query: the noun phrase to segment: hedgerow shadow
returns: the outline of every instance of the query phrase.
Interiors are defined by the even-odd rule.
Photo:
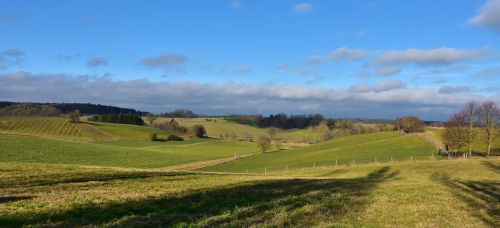
[[[33,215],[17,214],[12,216],[0,218],[0,223],[17,226],[46,225],[47,220],[51,223],[64,226],[94,225],[143,226],[222,226],[234,226],[238,227],[264,224],[274,226],[314,225],[323,222],[341,223],[346,221],[355,222],[356,214],[361,213],[370,202],[370,193],[380,182],[394,178],[399,173],[390,171],[388,166],[370,173],[364,177],[349,179],[285,179],[247,182],[223,188],[216,188],[192,191],[178,196],[169,196],[151,199],[135,200],[117,203],[95,204],[75,207],[67,211],[56,213],[45,212]]]
[[[475,217],[479,218],[486,224],[495,228],[500,222],[500,181],[468,181],[451,178],[447,173],[437,173],[433,175],[433,180],[434,180],[448,187],[453,194],[459,199],[466,203],[469,207],[469,213]]]

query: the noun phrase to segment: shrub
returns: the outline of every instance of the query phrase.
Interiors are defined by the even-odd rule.
[[[261,135],[257,140],[258,147],[259,147],[262,153],[264,153],[268,151],[270,149],[271,145],[272,142],[270,137],[269,136]]]
[[[166,141],[184,141],[184,138],[181,137],[176,135],[169,135],[166,139]]]
[[[206,137],[207,133],[203,125],[199,124],[198,124],[191,127],[189,132],[191,136],[200,137]]]
[[[154,132],[153,131],[150,135],[150,140],[153,141],[157,141],[158,139],[157,134]]]

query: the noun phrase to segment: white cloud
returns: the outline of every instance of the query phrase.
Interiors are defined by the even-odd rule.
[[[386,67],[382,67],[377,69],[375,73],[378,76],[388,76],[395,75],[401,73],[402,69],[400,67],[396,66],[388,66]]]
[[[311,12],[313,10],[313,6],[311,4],[307,3],[299,3],[295,5],[294,5],[292,9],[295,13],[301,13],[299,14]]]
[[[22,57],[25,55],[24,51],[17,49],[7,49],[0,53],[0,55],[7,57],[17,58]]]
[[[406,87],[406,85],[402,82],[398,80],[383,80],[379,82],[373,87],[373,90],[376,92],[380,92],[392,90],[401,89],[405,89]]]
[[[149,57],[142,59],[139,63],[143,65],[147,66],[151,68],[163,68],[167,70],[180,70],[180,67],[190,59],[186,56],[182,54],[173,53],[169,53],[169,54],[160,55],[160,56]]]
[[[102,58],[92,58],[88,60],[86,64],[88,65],[86,66],[93,67],[97,67],[104,66],[108,65],[108,61],[106,59]]]
[[[488,0],[486,4],[482,6],[480,10],[478,15],[469,20],[469,23],[476,25],[482,26],[498,31],[500,31],[500,0]]]
[[[329,88],[292,85],[234,83],[163,82],[153,82],[146,79],[113,81],[109,78],[84,75],[79,76],[59,74],[31,74],[26,71],[17,73],[0,75],[0,97],[5,100],[22,101],[55,102],[89,102],[131,107],[147,111],[162,112],[181,107],[208,114],[221,114],[233,112],[246,113],[256,113],[260,104],[266,113],[286,112],[291,113],[304,113],[299,107],[312,107],[307,112],[315,112],[338,117],[354,116],[374,118],[392,118],[400,115],[409,114],[419,115],[423,118],[438,119],[446,119],[448,115],[472,99],[480,101],[490,98],[500,102],[500,93],[487,97],[469,92],[446,94],[430,88],[408,88],[401,81],[391,80],[383,80],[371,86],[367,84],[358,85],[348,88]]]
[[[442,48],[430,49],[415,49],[415,48],[403,50],[390,50],[384,52],[376,58],[374,62],[375,64],[388,65],[417,64],[420,65],[429,65],[450,64],[462,61],[484,59],[487,55],[487,50],[483,49],[459,49],[443,47]]]
[[[349,87],[348,91],[358,93],[363,92],[367,92],[371,91],[372,88],[371,87],[368,83],[359,83],[361,84],[354,85],[350,87]]]
[[[437,90],[441,93],[449,94],[454,93],[467,93],[472,91],[472,89],[470,87],[466,86],[444,86]]]
[[[339,60],[346,60],[348,59],[353,60],[357,60],[365,58],[368,54],[369,53],[365,50],[361,49],[352,49],[345,47],[341,47],[329,53],[327,56],[332,59]]]
[[[324,57],[320,55],[311,55],[306,58],[306,62],[313,64],[317,64],[321,63],[324,59]]]

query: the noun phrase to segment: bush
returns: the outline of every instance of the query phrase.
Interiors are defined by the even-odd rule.
[[[203,125],[199,124],[198,124],[191,127],[189,132],[191,136],[200,137],[206,137],[207,133]]]
[[[157,134],[154,132],[150,134],[150,140],[153,141],[157,141],[158,139]]]
[[[184,138],[181,137],[176,135],[169,135],[166,139],[166,141],[184,141]]]

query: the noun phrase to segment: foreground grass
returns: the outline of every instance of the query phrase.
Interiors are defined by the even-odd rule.
[[[216,166],[208,167],[201,170],[205,171],[238,172],[262,173],[263,172],[282,171],[287,168],[292,169],[305,167],[322,166],[347,165],[372,162],[383,162],[403,160],[422,159],[427,159],[431,158],[432,154],[436,155],[436,148],[417,135],[401,135],[396,132],[386,132],[382,133],[365,134],[338,138],[331,141],[297,149],[266,153],[234,161]]]
[[[158,168],[194,162],[231,157],[236,153],[243,154],[255,152],[258,150],[254,143],[208,139],[201,139],[184,142],[146,142],[124,141],[99,142],[95,143],[67,141],[27,136],[9,136],[0,134],[0,162],[40,163],[59,164],[71,164],[93,166],[128,167],[137,168]]]
[[[493,227],[499,224],[499,178],[500,160],[422,161],[386,166],[368,165],[352,168],[300,170],[259,176],[199,173],[180,173],[145,171],[132,171],[103,168],[96,169],[58,165],[0,163],[0,224],[7,226],[226,226],[366,226]]]

